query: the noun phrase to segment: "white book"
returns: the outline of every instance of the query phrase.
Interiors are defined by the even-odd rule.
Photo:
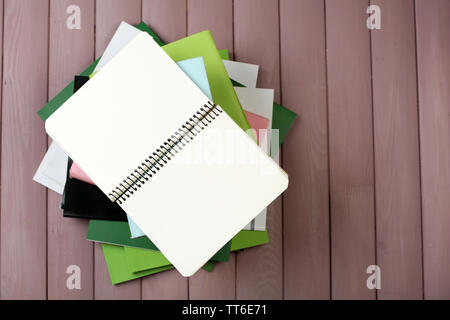
[[[53,141],[41,162],[33,178],[33,180],[39,183],[60,194],[62,194],[64,188],[67,172],[67,166],[68,158],[64,151],[56,144]]]
[[[88,82],[46,121],[47,132],[112,201],[116,201],[153,242],[183,276],[190,276],[203,266],[215,253],[287,188],[288,176],[220,107],[213,104],[203,93],[153,40],[148,34],[142,33],[130,42]]]

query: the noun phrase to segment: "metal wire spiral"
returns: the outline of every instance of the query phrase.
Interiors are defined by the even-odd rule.
[[[164,142],[153,152],[132,172],[107,195],[111,201],[121,204],[125,201],[147,181],[160,170],[180,151],[224,111],[220,107],[209,101],[204,105],[194,114]]]

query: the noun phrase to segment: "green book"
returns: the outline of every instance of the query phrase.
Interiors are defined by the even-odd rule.
[[[158,248],[152,243],[148,237],[141,237],[132,239],[129,227],[128,222],[103,220],[90,220],[88,230],[87,239],[91,241],[110,244],[114,245],[125,246],[157,251],[159,252]],[[230,241],[210,259],[214,261],[228,261],[230,252],[231,242]]]
[[[38,111],[38,114],[44,121],[49,117],[63,104],[73,95],[74,87],[74,81],[72,81],[49,102],[43,108]],[[99,57],[95,62],[91,64],[88,68],[83,71],[80,75],[85,76],[90,76],[94,70],[100,59]]]
[[[203,31],[163,46],[164,51],[175,61],[179,61],[202,56],[203,58],[212,94],[213,102],[220,105],[237,124],[245,131],[251,128],[250,126],[231,83],[223,63],[210,32],[211,31]],[[37,113],[44,121],[65,102],[73,95],[73,82],[69,85]],[[140,23],[137,28],[148,33],[160,44],[162,43],[160,39],[156,40],[155,35],[144,23]],[[96,63],[94,63],[82,73],[89,75],[94,70]]]
[[[107,244],[102,244],[102,248],[112,284],[117,284],[149,275],[157,273],[171,269],[173,269],[173,265],[168,265],[155,268],[133,273],[128,268],[127,262],[125,254],[125,248],[122,246],[118,246]]]
[[[138,248],[128,247],[124,246],[128,269],[133,273],[156,268],[166,266],[172,266],[170,262],[158,251],[147,250]],[[216,261],[208,261],[203,267],[204,270],[211,272],[215,265]]]
[[[267,230],[265,231],[260,231],[242,230],[234,237],[231,242],[231,246],[230,251],[236,251],[269,243],[269,239]]]
[[[137,272],[171,264],[159,251],[160,256],[155,256],[155,251],[129,247],[125,247],[125,253],[127,260],[129,270],[133,272]],[[232,239],[230,251],[236,251],[265,244],[269,242],[268,234],[267,232],[244,230],[240,232]]]
[[[251,128],[231,83],[221,57],[217,49],[211,33],[207,30],[192,35],[187,37],[162,46],[163,50],[175,61],[185,60],[202,56],[204,61],[205,67],[210,85],[213,102],[220,105],[235,122],[245,131]],[[155,35],[149,27],[144,23],[140,23],[137,28],[152,35],[157,43],[161,45],[162,41],[159,38],[155,39]]]

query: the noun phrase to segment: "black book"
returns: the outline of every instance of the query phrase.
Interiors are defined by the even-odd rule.
[[[118,204],[110,200],[97,186],[75,179],[69,177],[69,172],[73,162],[69,157],[68,161],[66,182],[62,197],[61,206],[63,210],[64,217],[104,220],[127,221],[127,217],[126,214]],[[74,93],[85,84],[89,79],[89,77],[83,76],[75,76],[74,87]]]

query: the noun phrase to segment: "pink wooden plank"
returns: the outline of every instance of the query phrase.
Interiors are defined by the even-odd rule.
[[[233,20],[232,1],[220,1],[188,0],[188,33],[191,34],[205,30],[211,30],[214,39],[218,48],[225,48],[233,51]],[[216,265],[213,272],[206,272],[202,270],[189,279],[189,299],[235,299],[235,271],[236,265],[234,252],[232,253],[228,262],[224,263],[220,263]]]
[[[366,25],[368,2],[357,0],[326,0],[328,96],[329,126],[329,142],[331,226],[332,256],[332,299],[374,299],[376,295],[374,290],[369,290],[366,285],[367,276],[366,268],[375,264],[374,174],[372,114],[370,43],[369,31]]]
[[[3,0],[1,0],[0,3],[1,8],[0,9],[0,45],[1,45],[3,49]],[[2,279],[1,274],[2,270],[1,257],[1,235],[0,238],[0,298],[1,300],[2,286]],[[3,51],[2,53],[2,57],[0,65],[0,78],[2,84],[3,82]],[[0,212],[0,236],[1,234],[1,210]],[[0,97],[2,97],[2,87],[0,84]],[[0,99],[0,110],[2,106],[2,100],[4,99]],[[1,117],[0,115],[0,119],[1,121]],[[0,176],[1,178],[1,173]]]
[[[450,299],[450,293],[450,252],[449,248],[450,240],[450,219],[449,210],[450,206],[449,139],[449,121],[448,117],[450,102],[450,38],[448,34],[450,27],[450,2],[445,0],[434,0],[432,1],[416,1],[416,22],[419,104],[422,193],[423,217],[424,295],[426,299]]]
[[[140,22],[141,18],[141,0],[96,0],[96,50],[95,55],[97,57],[103,54],[104,50],[115,32],[121,21],[125,21],[131,24],[136,24]],[[95,253],[94,288],[94,299],[141,299],[141,280],[139,279],[115,286],[111,284],[107,268],[105,262],[102,250],[100,245],[96,244],[94,248]]]
[[[158,300],[184,300],[188,298],[188,282],[187,278],[182,277],[176,270],[169,270],[157,274],[151,275],[142,279],[142,299],[149,300],[153,299]]]
[[[141,299],[140,285],[141,281],[138,279],[126,282],[116,285],[112,285],[111,282],[101,246],[99,243],[95,243],[95,252],[94,261],[95,269],[94,298],[97,300],[136,300]]]
[[[193,34],[205,30],[210,30],[216,43],[217,49],[228,49],[231,59],[233,56],[233,0],[188,0],[188,34]]]
[[[143,19],[165,42],[171,42],[186,36],[186,10],[185,1],[181,2],[172,0],[143,0],[143,11],[142,13]],[[183,277],[175,270],[171,270],[143,278],[142,284],[142,299],[188,299],[188,279]]]
[[[103,54],[104,51],[121,22],[124,21],[130,24],[135,25],[141,22],[141,8],[142,4],[141,0],[96,0],[96,58]]]
[[[372,31],[373,102],[374,114],[374,132],[376,200],[377,262],[381,269],[382,277],[382,289],[378,291],[378,299],[423,299],[422,278],[422,255],[419,146],[416,69],[414,4],[412,0],[391,1],[387,0],[375,0],[370,3],[382,7],[382,29]]]
[[[143,19],[146,23],[161,39],[167,43],[186,37],[186,1],[170,0],[142,0]]]
[[[20,0],[5,0],[4,5],[4,60],[2,118],[1,187],[1,299],[46,299],[46,262],[47,257],[46,234],[47,223],[46,214],[46,189],[31,180],[46,150],[47,142],[43,123],[35,113],[47,102],[48,52],[48,30],[49,4],[47,0],[32,1]]]
[[[3,0],[1,0],[0,3],[1,8],[0,9],[0,45],[3,49],[3,21],[4,17],[3,13],[4,4]],[[0,59],[0,80],[2,84],[3,82],[3,53],[2,51],[2,56]],[[1,277],[1,235],[0,238],[0,300],[1,298],[1,291],[2,286]],[[0,97],[2,97],[2,85],[0,85]],[[1,234],[1,210],[0,212],[0,236]],[[1,110],[2,103],[2,99],[0,99],[0,108]],[[1,114],[0,116],[0,122],[1,120]],[[1,178],[1,173],[0,176]]]
[[[93,299],[93,245],[86,240],[87,226],[88,221],[64,218],[60,206],[61,196],[48,189],[48,299]],[[70,82],[75,74],[80,74],[94,59],[94,3],[89,0],[50,0],[50,33],[49,64],[49,98],[53,97]],[[75,289],[69,290],[66,285],[67,275],[66,270],[69,265],[76,265],[80,267],[81,273],[81,289]],[[69,16],[66,11],[70,5],[78,5],[81,11],[81,29],[69,30],[66,25],[66,21]]]
[[[283,198],[284,248],[284,290],[286,299],[329,299],[330,295],[329,205],[328,155],[326,82],[325,31],[324,2],[313,0],[289,0],[280,2],[281,67],[282,103],[297,113],[299,118],[285,142],[283,149],[283,164],[290,177],[290,185]]]
[[[275,100],[280,101],[279,39],[279,18],[278,1],[272,0],[251,0],[247,1],[237,0],[234,4],[234,52],[235,60],[252,63],[260,65],[258,81],[258,87],[275,89]],[[268,209],[267,221],[270,243],[263,246],[246,250],[237,254],[236,277],[236,294],[238,299],[281,299],[283,295],[283,273],[282,219],[281,196]]]
[[[195,275],[189,278],[189,299],[196,300],[225,300],[223,299],[231,300],[236,298],[236,282],[235,278],[236,274],[236,253],[231,253],[229,261],[225,262],[216,263],[213,271],[209,272],[202,270],[198,271]]]

